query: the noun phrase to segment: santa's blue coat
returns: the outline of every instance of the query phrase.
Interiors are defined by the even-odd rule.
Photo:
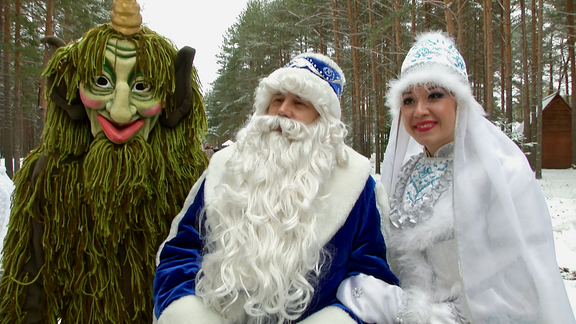
[[[318,312],[324,312],[326,316],[317,315],[318,321],[306,321],[312,323],[334,320],[343,323],[362,323],[355,315],[337,300],[336,292],[341,281],[350,276],[362,273],[373,276],[389,283],[398,285],[398,281],[386,262],[386,248],[381,229],[380,212],[388,212],[387,204],[383,190],[376,190],[376,184],[370,175],[370,165],[367,159],[348,148],[349,162],[346,167],[337,167],[333,174],[329,206],[324,214],[318,216],[319,238],[325,242],[325,249],[330,255],[329,263],[325,264],[314,293],[313,300],[299,320],[302,320]],[[160,323],[163,316],[167,322],[189,323],[211,323],[210,318],[219,316],[211,310],[203,309],[203,304],[195,295],[195,277],[201,265],[204,248],[201,230],[198,226],[205,200],[211,199],[214,185],[218,183],[224,163],[232,156],[235,148],[230,146],[214,155],[208,169],[192,190],[183,210],[174,221],[170,235],[161,248],[158,255],[158,265],[154,282],[154,312]]]

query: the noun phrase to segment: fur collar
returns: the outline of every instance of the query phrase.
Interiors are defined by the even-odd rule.
[[[398,229],[391,225],[391,234],[388,242],[389,252],[389,261],[393,270],[398,276],[404,288],[411,288],[416,287],[424,291],[432,292],[435,291],[434,283],[435,273],[426,255],[426,251],[434,245],[453,239],[454,224],[451,200],[451,189],[448,189],[440,198],[435,205],[434,214],[431,218],[419,223],[414,227],[409,227],[402,229]]]

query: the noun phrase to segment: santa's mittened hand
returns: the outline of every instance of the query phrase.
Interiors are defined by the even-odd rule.
[[[387,283],[384,281],[368,275],[362,273],[352,276],[344,280],[340,285],[337,291],[337,299],[364,322],[380,324],[393,324],[395,323],[402,305],[403,293],[402,289],[398,286]]]

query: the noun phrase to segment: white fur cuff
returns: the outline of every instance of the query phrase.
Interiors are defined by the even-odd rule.
[[[356,321],[345,311],[340,308],[333,306],[329,306],[315,313],[299,323],[302,324],[356,324]]]
[[[404,295],[403,306],[399,317],[403,319],[405,323],[419,323],[442,324],[454,324],[461,323],[458,319],[450,302],[436,302],[431,299],[430,293],[429,293],[417,288],[404,289]]]
[[[174,301],[164,310],[158,319],[157,323],[160,324],[226,324],[226,321],[219,315],[213,311],[205,307],[201,298],[193,295],[188,295]]]

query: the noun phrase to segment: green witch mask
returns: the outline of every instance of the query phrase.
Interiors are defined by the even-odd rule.
[[[155,97],[153,85],[136,69],[137,64],[136,57],[136,48],[133,42],[112,37],[107,43],[104,64],[102,68],[102,75],[97,76],[85,83],[81,82],[79,87],[81,100],[86,108],[86,111],[91,123],[91,131],[94,136],[103,131],[111,141],[118,144],[127,142],[137,134],[142,135],[145,140],[158,120],[162,107],[160,99]]]

